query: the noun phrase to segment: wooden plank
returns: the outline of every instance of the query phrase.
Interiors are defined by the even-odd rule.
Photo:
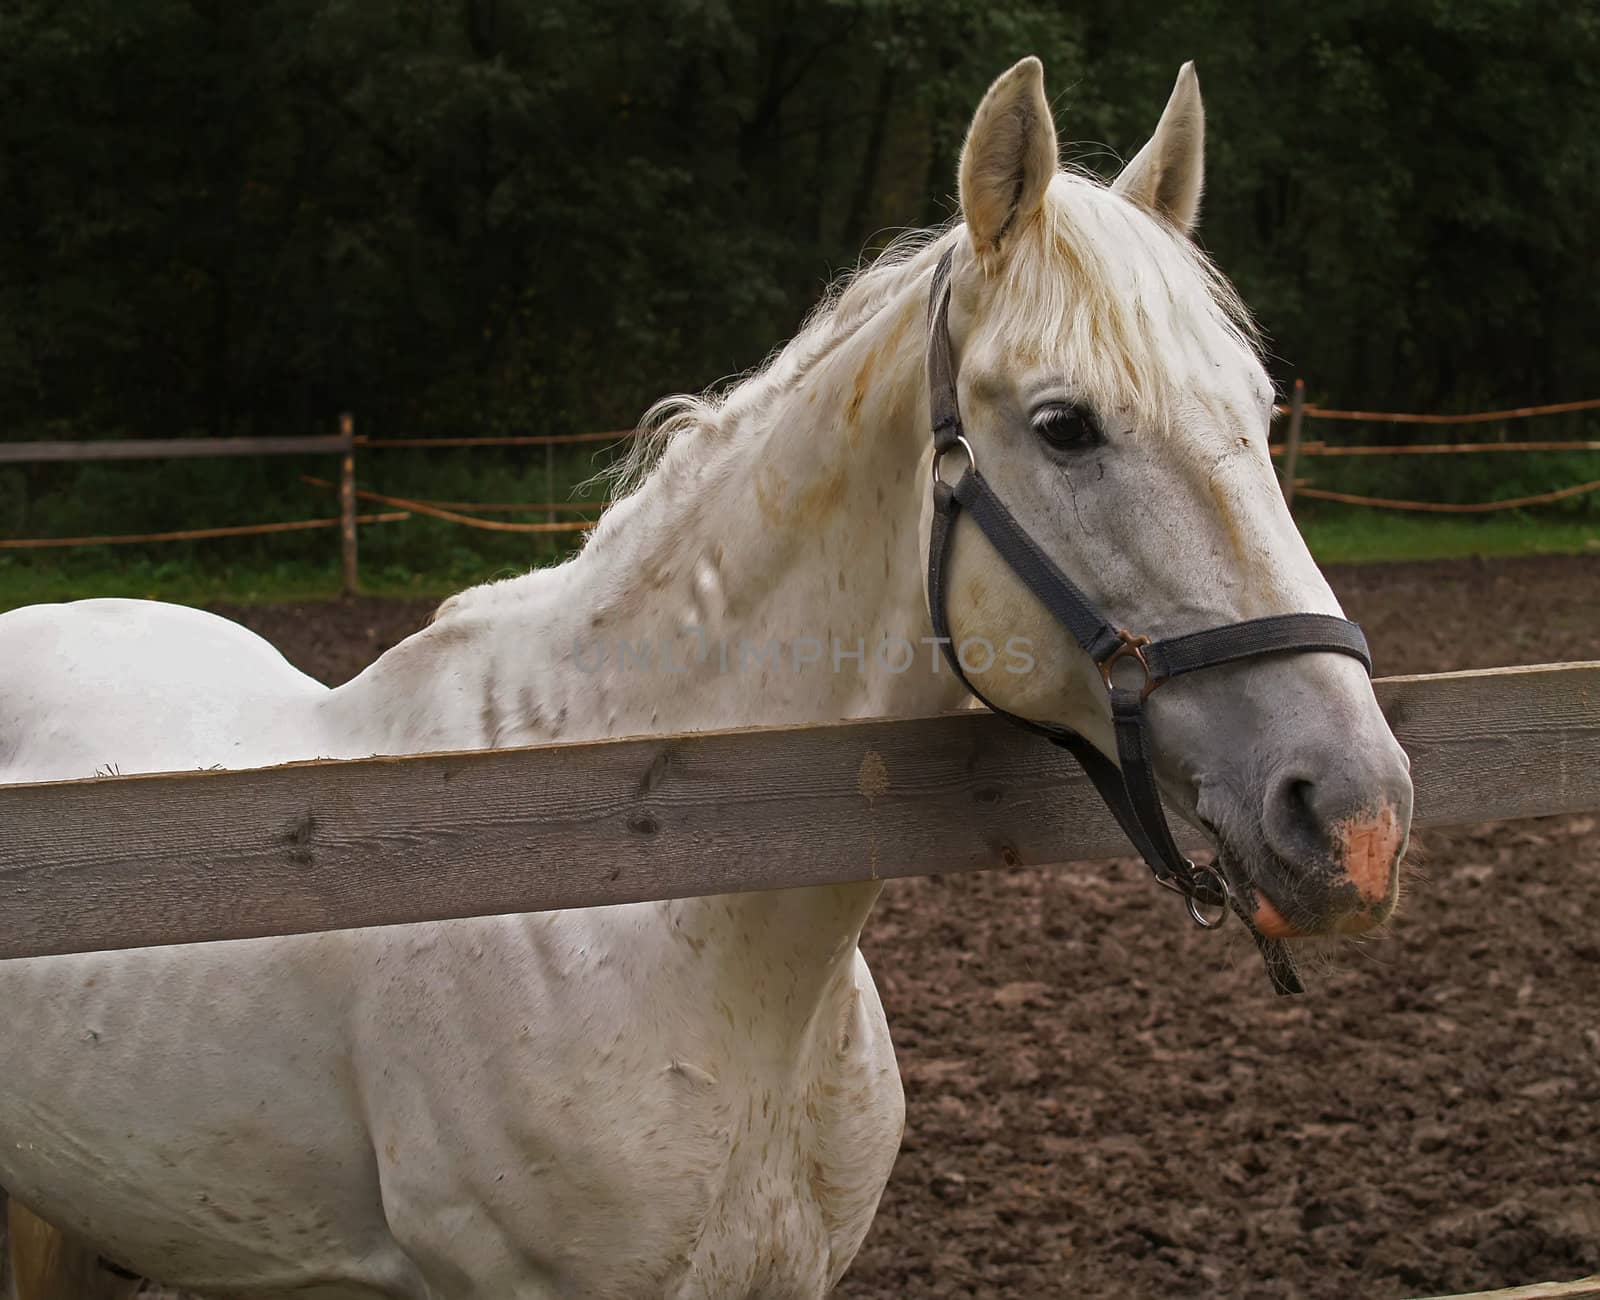
[[[27,442],[0,444],[0,463],[60,462],[69,461],[171,459],[292,454],[348,453],[351,444],[349,439],[341,435],[321,436],[238,438],[146,439],[46,442]]]
[[[638,429],[547,435],[506,435],[416,438],[361,438],[360,446],[372,448],[406,448],[435,449],[496,446],[543,446],[608,441],[623,441],[637,436]]]
[[[991,715],[969,711],[944,717],[643,738],[503,751],[300,764],[240,773],[204,772],[0,787],[0,957],[221,939],[781,887],[1127,855],[1129,847],[1067,755]],[[1600,809],[1600,663],[1391,679],[1379,683],[1379,694],[1414,760],[1419,826]]]
[[[1071,779],[1069,759],[994,718],[977,715],[576,744],[524,750],[294,765],[245,773],[198,773],[9,787],[0,796],[0,957],[600,904],[871,876],[974,869],[1004,861],[1038,863],[1058,858],[1070,828],[1083,852],[1104,855],[1122,851],[1120,836],[1085,782]]]
[[[1416,800],[1416,826],[1464,825],[1487,821],[1600,810],[1600,662],[1547,665],[1380,679],[1375,686],[1386,716],[1412,761]]]
[[[1536,1283],[1491,1291],[1429,1298],[1429,1300],[1600,1300],[1600,1274],[1596,1274],[1566,1283],[1548,1282]]]

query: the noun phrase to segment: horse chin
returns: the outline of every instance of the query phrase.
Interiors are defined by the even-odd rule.
[[[1295,922],[1288,919],[1274,903],[1264,890],[1257,888],[1256,892],[1256,906],[1251,918],[1252,924],[1266,937],[1279,940],[1302,939],[1309,937],[1309,933]]]
[[[1294,879],[1310,870],[1331,874],[1332,865],[1321,869],[1279,860],[1263,849],[1245,855],[1222,846],[1218,861],[1238,910],[1260,934],[1270,939],[1296,941],[1298,946],[1309,941],[1335,941],[1364,935],[1381,926],[1392,915],[1398,900],[1398,888],[1392,890],[1383,902],[1322,915],[1307,907],[1304,897],[1306,891],[1295,888]]]

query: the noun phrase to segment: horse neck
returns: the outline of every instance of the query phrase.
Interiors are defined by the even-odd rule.
[[[926,493],[927,417],[920,290],[909,284],[853,333],[787,381],[781,356],[757,401],[734,394],[716,417],[722,427],[681,433],[642,488],[614,511],[588,549],[565,565],[465,593],[448,604],[432,626],[395,649],[329,702],[346,729],[366,733],[355,752],[467,748],[934,712],[955,706],[964,695],[929,646],[919,521]],[[703,923],[750,933],[781,933],[815,958],[813,976],[848,956],[880,886],[867,884],[683,901]],[[876,651],[888,637],[916,647],[911,669]]]
[[[877,649],[886,637],[917,645],[928,630],[918,526],[926,490],[922,351],[916,304],[909,297],[883,311],[817,363],[765,400],[730,400],[717,433],[694,433],[673,447],[636,504],[572,566],[576,589],[590,593],[574,659],[600,734],[621,735],[715,727],[809,722],[933,710],[955,699],[946,673],[933,673],[927,647],[921,647],[920,672],[888,671]]]

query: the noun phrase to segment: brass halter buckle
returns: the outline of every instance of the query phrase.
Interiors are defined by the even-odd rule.
[[[1129,657],[1136,660],[1145,677],[1140,696],[1141,704],[1165,679],[1154,676],[1144,653],[1144,648],[1152,642],[1147,636],[1133,634],[1123,628],[1117,634],[1122,643],[1114,652],[1099,664],[1101,674],[1108,691],[1115,689],[1114,670],[1119,661]]]

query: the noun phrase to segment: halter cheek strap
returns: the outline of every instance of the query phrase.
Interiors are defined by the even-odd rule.
[[[1154,768],[1154,755],[1144,705],[1150,694],[1170,678],[1232,662],[1273,654],[1321,652],[1346,654],[1372,669],[1367,643],[1359,627],[1348,620],[1323,614],[1297,613],[1243,621],[1156,642],[1116,627],[1035,542],[981,475],[960,415],[949,330],[951,252],[946,252],[935,274],[930,300],[929,395],[933,435],[933,520],[928,563],[928,596],[933,629],[957,678],[990,710],[1068,750],[1084,769],[1123,830],[1162,885],[1184,895],[1191,918],[1206,929],[1222,923],[1230,902],[1257,942],[1275,990],[1295,994],[1303,989],[1287,947],[1261,934],[1250,917],[1255,908],[1231,893],[1223,876],[1214,866],[1196,866],[1178,847],[1164,813]],[[963,513],[975,522],[996,551],[1099,668],[1108,691],[1118,761],[1113,763],[1080,735],[1064,727],[1023,718],[992,703],[968,679],[950,635],[946,613],[949,559],[955,524]],[[959,448],[966,466],[953,484],[940,477],[944,457]],[[1138,676],[1122,666],[1125,660],[1137,667]]]

